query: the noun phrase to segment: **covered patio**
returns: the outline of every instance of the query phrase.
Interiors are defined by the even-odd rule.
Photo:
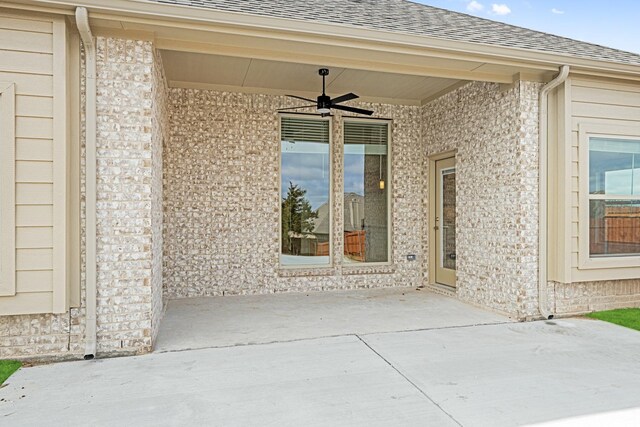
[[[554,74],[551,66],[462,58],[443,58],[431,51],[428,62],[398,54],[368,56],[368,63],[364,50],[283,40],[276,52],[176,42],[160,31],[156,36],[160,64],[167,85],[163,151],[162,278],[163,296],[170,303],[161,328],[187,340],[186,326],[195,323],[222,325],[237,332],[237,338],[213,338],[214,345],[271,341],[268,330],[243,333],[242,324],[223,321],[223,315],[237,309],[252,312],[265,303],[265,314],[271,308],[269,296],[201,301],[207,297],[301,292],[291,297],[293,307],[306,292],[399,287],[411,305],[419,286],[434,289],[445,284],[448,294],[520,319],[536,316],[537,281],[537,109],[539,84]],[[324,325],[298,309],[287,324],[291,340],[306,336],[294,324],[320,326],[318,337],[346,332],[328,321],[331,304],[347,304],[328,296],[326,305],[318,304],[317,319],[325,309]],[[294,183],[309,198],[309,228],[285,231],[284,204]],[[331,97],[352,93],[359,95],[341,105],[371,111],[371,117],[331,108],[329,116],[298,97],[313,100],[324,90]],[[361,137],[376,126],[389,130],[381,140]],[[422,291],[423,310],[438,310],[442,300],[436,296],[432,306]],[[445,313],[434,326],[460,325]],[[347,300],[368,305],[368,296],[350,296]],[[432,321],[414,323],[418,329],[431,327]],[[412,322],[404,318],[399,329],[412,328]],[[328,69],[324,88],[318,71]],[[161,334],[156,349],[166,348]],[[257,40],[241,38],[249,46]],[[443,170],[439,161],[451,162]],[[438,182],[440,171],[447,180]]]
[[[169,300],[155,347],[156,353],[194,349],[273,343],[342,336],[362,336],[379,333],[389,333],[508,323],[513,322],[508,317],[463,303],[451,297],[434,293],[422,288],[388,288],[339,291],[176,299]]]
[[[96,43],[97,89],[103,104],[98,110],[97,161],[106,164],[95,186],[97,201],[110,209],[98,210],[97,245],[95,256],[116,262],[114,269],[97,275],[96,354],[132,354],[286,341],[332,336],[458,327],[538,317],[539,228],[538,215],[538,111],[540,87],[557,73],[557,64],[496,55],[489,51],[472,53],[416,44],[410,49],[397,49],[386,43],[334,33],[311,34],[306,26],[296,37],[267,29],[236,32],[225,26],[167,25],[161,21],[112,21],[97,15],[91,23],[100,30]],[[120,320],[120,303],[140,311]],[[319,102],[326,97],[342,99],[338,109]],[[442,290],[467,305],[425,291]],[[149,35],[151,41],[133,42],[122,37]],[[126,65],[129,56],[136,58],[135,68]],[[482,306],[501,315],[475,309]],[[337,292],[326,296],[309,293]]]

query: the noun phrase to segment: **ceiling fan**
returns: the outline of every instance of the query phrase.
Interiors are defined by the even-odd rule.
[[[328,68],[320,68],[318,72],[322,78],[323,84],[322,95],[318,96],[316,101],[306,98],[294,95],[285,95],[289,97],[314,103],[311,105],[278,109],[278,111],[282,111],[293,110],[316,107],[318,112],[324,117],[330,114],[330,109],[335,109],[359,114],[372,115],[373,111],[348,106],[338,105],[341,103],[359,98],[359,96],[353,93],[349,93],[332,99],[325,93],[325,79],[329,72]]]

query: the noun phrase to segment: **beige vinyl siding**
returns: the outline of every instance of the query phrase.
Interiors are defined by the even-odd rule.
[[[29,159],[33,161],[53,161],[53,141],[49,139],[16,138],[16,150],[15,154],[16,160],[21,160],[25,161]]]
[[[581,177],[581,152],[579,138],[579,130],[581,125],[592,124],[610,125],[623,127],[640,126],[640,84],[608,80],[571,78],[570,107],[571,127],[570,146],[571,158],[568,166],[570,174],[570,191],[568,195],[570,202],[570,219],[569,230],[571,242],[571,280],[577,282],[640,277],[640,268],[616,268],[588,269],[580,268],[580,249],[581,239],[588,239],[589,235],[582,235],[580,220],[581,210],[580,202],[581,198],[580,189],[581,181],[589,176]]]
[[[0,243],[0,296],[12,296],[16,294],[15,275],[15,166],[14,162],[15,152],[15,85],[9,82],[0,82]]]
[[[0,314],[18,314],[64,312],[68,307],[66,275],[66,191],[59,191],[66,188],[67,115],[66,110],[66,27],[64,19],[33,14],[16,14],[2,11],[0,15],[0,81],[15,83],[15,296],[0,297]]]

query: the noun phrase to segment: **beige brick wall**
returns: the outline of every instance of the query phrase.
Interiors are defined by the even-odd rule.
[[[154,62],[153,46],[150,42],[102,38],[97,38],[97,228],[98,296],[97,300],[98,330],[98,354],[113,353],[142,353],[151,349],[161,310],[159,252],[161,244],[160,224],[162,119],[164,85],[158,63]]]
[[[167,297],[181,297],[392,286],[416,286],[421,284],[421,262],[407,262],[406,254],[415,254],[421,259],[422,219],[422,203],[420,131],[421,111],[420,107],[362,104],[376,111],[376,116],[393,119],[392,153],[393,241],[393,267],[361,268],[349,269],[343,266],[342,209],[343,199],[341,134],[342,122],[338,114],[333,120],[333,138],[334,256],[335,266],[327,270],[280,271],[278,258],[279,220],[279,144],[277,108],[292,105],[286,97],[180,89],[170,89],[171,132],[164,149],[164,283]]]
[[[558,315],[582,314],[595,311],[631,307],[640,307],[640,279],[632,279],[630,280],[619,280],[577,283],[566,283],[549,282],[549,289],[551,306]]]
[[[78,309],[72,309],[70,313],[60,314],[27,315],[13,316],[0,316],[0,359],[59,359],[80,357],[83,353],[82,339],[83,333],[83,319]]]
[[[163,262],[162,258],[163,250],[163,203],[162,190],[163,186],[162,165],[163,159],[162,150],[164,142],[167,138],[169,125],[167,87],[161,57],[158,51],[154,49],[153,80],[152,127],[152,145],[151,149],[152,173],[151,215],[152,259],[151,284],[152,292],[151,326],[152,330],[151,335],[154,342],[158,333],[163,311],[163,295],[162,274]]]
[[[538,229],[538,167],[537,144],[538,83],[520,82],[505,92],[498,84],[473,82],[424,106],[423,122],[424,156],[428,156],[457,149],[457,294],[460,299],[508,313],[523,318],[535,312],[537,307]],[[428,235],[430,231],[425,223],[424,255],[428,254]],[[428,189],[428,161],[424,167],[424,186]],[[428,212],[428,197],[424,197],[424,212]]]

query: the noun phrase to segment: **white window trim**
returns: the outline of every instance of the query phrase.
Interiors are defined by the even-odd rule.
[[[351,264],[347,264],[343,263],[343,268],[348,269],[360,269],[370,267],[388,266],[393,265],[393,224],[392,220],[393,206],[393,170],[392,166],[393,164],[392,121],[389,119],[375,119],[369,118],[347,117],[343,117],[343,138],[341,146],[342,154],[342,163],[341,168],[342,172],[341,181],[344,185],[344,123],[350,122],[371,123],[383,123],[387,125],[388,138],[387,141],[387,157],[386,180],[385,185],[387,189],[387,249],[388,259],[384,262],[362,262]],[[344,202],[340,215],[344,219]],[[344,233],[344,224],[341,233]]]
[[[598,123],[578,123],[579,143],[579,240],[578,268],[587,270],[596,269],[611,269],[640,267],[640,255],[596,257],[591,257],[590,253],[589,212],[589,202],[591,198],[589,192],[589,142],[591,137],[617,139],[640,139],[640,126],[625,126],[610,121]],[[640,199],[640,196],[620,196],[612,195],[604,197],[593,197],[595,198],[618,199]]]
[[[324,117],[314,114],[292,113],[278,113],[278,193],[279,197],[278,202],[278,249],[277,253],[279,270],[307,270],[311,269],[318,270],[325,270],[334,268],[334,258],[333,254],[334,246],[334,201],[333,192],[334,188],[333,125],[331,116]],[[280,257],[282,253],[282,210],[281,206],[282,202],[282,156],[281,145],[282,137],[281,130],[282,118],[299,118],[303,117],[321,121],[327,121],[329,124],[329,263],[325,264],[318,264],[282,265]]]
[[[0,235],[2,243],[0,247],[0,296],[12,296],[16,295],[15,242],[15,87],[14,83],[0,82]]]

